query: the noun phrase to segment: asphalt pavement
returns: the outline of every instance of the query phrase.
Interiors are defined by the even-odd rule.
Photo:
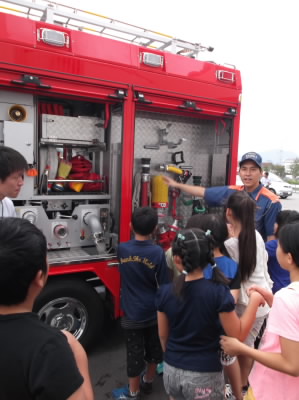
[[[282,207],[284,209],[295,210],[299,212],[299,192],[294,192],[293,194],[286,199],[281,199]]]
[[[122,329],[120,326],[120,321],[109,321],[108,319],[104,330],[99,338],[98,342],[88,353],[90,372],[95,394],[95,400],[113,399],[112,394],[113,389],[125,386],[128,382],[126,372],[126,358],[125,343]],[[157,375],[153,387],[153,393],[149,395],[144,395],[141,399],[148,400],[168,400],[168,397],[164,391],[163,380],[162,376]]]

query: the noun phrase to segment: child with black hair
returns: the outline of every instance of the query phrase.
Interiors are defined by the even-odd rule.
[[[273,296],[272,292],[257,286],[252,286],[249,292],[258,291],[263,296],[271,308],[268,319],[266,328],[258,350],[247,346],[235,339],[224,336],[221,339],[221,347],[228,353],[232,355],[245,355],[255,360],[253,368],[249,376],[250,387],[244,399],[249,400],[261,400],[278,399],[297,400],[299,384],[299,312],[299,222],[284,225],[279,232],[278,237],[277,258],[280,265],[290,273],[291,284],[281,289]]]
[[[226,241],[225,245],[231,257],[238,263],[241,277],[241,285],[240,294],[236,306],[236,311],[240,317],[245,310],[249,300],[248,293],[248,288],[254,285],[258,285],[270,291],[273,284],[269,275],[267,263],[268,257],[263,239],[259,232],[255,228],[255,214],[256,204],[249,194],[243,191],[233,193],[228,199],[226,206],[226,217],[232,228],[235,235]],[[253,348],[257,338],[265,322],[270,309],[267,304],[263,307],[258,309],[255,321],[249,333],[244,342]],[[252,360],[246,356],[240,355],[238,359],[240,366],[243,390],[245,391],[248,383],[248,378],[252,365]]]
[[[163,358],[161,346],[159,341],[157,323],[157,311],[155,303],[156,292],[161,284],[169,282],[169,273],[163,249],[152,242],[151,237],[158,223],[157,211],[149,207],[142,207],[134,210],[131,221],[131,225],[135,238],[127,242],[119,244],[118,255],[120,263],[121,285],[121,304],[124,314],[121,324],[125,331],[127,355],[127,373],[129,380],[129,386],[113,390],[113,397],[118,400],[133,399],[140,400],[140,389],[145,393],[152,393],[152,383],[155,377],[157,364],[161,362]],[[146,360],[146,369],[144,373],[145,362]]]
[[[0,395],[0,400],[31,400],[35,399],[60,400],[94,400],[93,392],[89,376],[87,356],[81,344],[69,333],[50,326],[39,320],[38,316],[32,311],[35,300],[46,284],[48,272],[47,257],[47,244],[46,239],[40,230],[27,220],[23,219],[7,217],[0,220],[0,374],[1,378]]]
[[[227,285],[227,280],[216,265],[212,254],[212,233],[193,228],[195,229],[186,229],[178,233],[172,247],[174,260],[178,268],[182,273],[172,284],[162,285],[158,292],[157,299],[159,336],[164,353],[164,371],[163,376],[166,392],[176,400],[193,400],[197,398],[204,398],[208,400],[223,400],[225,387],[220,359],[219,337],[224,329],[226,333],[242,340],[246,337],[255,318],[256,310],[263,301],[261,296],[256,296],[257,293],[251,293],[249,305],[240,320],[234,310],[235,306],[234,299]],[[214,271],[212,280],[205,280],[203,270],[210,263]]]
[[[201,215],[197,214],[192,216],[188,221],[186,227],[189,228],[198,228],[204,231],[210,231],[212,243],[214,260],[217,266],[228,280],[228,284],[231,293],[234,298],[236,303],[239,295],[241,280],[238,265],[233,259],[231,259],[227,251],[224,243],[228,239],[229,235],[227,224],[223,216],[219,214],[207,214]],[[223,364],[225,377],[227,382],[225,389],[225,398],[230,398],[233,393],[236,400],[242,400],[242,387],[240,369],[235,357],[231,357],[223,352],[221,354],[221,363]],[[204,270],[204,277],[207,279],[212,279],[215,271],[211,264],[209,264]]]
[[[215,260],[218,267],[229,280],[228,284],[231,290],[231,292],[236,301],[238,297],[240,288],[240,275],[238,265],[230,256],[224,244],[224,242],[229,238],[229,234],[226,222],[222,215],[216,214],[194,214],[187,220],[186,228],[198,228],[205,231],[210,230],[213,234],[213,251]],[[174,279],[181,274],[180,273],[175,266],[173,260],[172,247],[166,253],[166,260],[169,268]],[[204,270],[204,275],[206,279],[211,279],[213,272],[212,266],[208,265]]]
[[[17,197],[24,183],[24,175],[28,168],[28,165],[26,160],[21,153],[9,147],[0,145],[0,217],[16,217],[14,205],[11,199]]]
[[[282,268],[279,264],[277,259],[276,252],[278,245],[278,235],[281,228],[285,225],[292,222],[299,222],[299,213],[294,210],[283,210],[278,213],[274,227],[275,231],[275,239],[270,241],[266,242],[266,249],[268,253],[268,270],[271,278],[273,282],[272,292],[275,293],[283,287],[289,286],[290,282],[290,275],[288,271]]]
[[[204,231],[211,231],[212,235],[211,235],[213,250],[213,255],[217,266],[228,280],[228,285],[236,302],[238,298],[239,294],[241,280],[238,265],[230,256],[224,244],[228,238],[229,234],[226,222],[222,215],[218,214],[206,214],[200,215],[198,214],[191,216],[186,225],[186,228],[198,228]],[[212,279],[214,270],[211,264],[209,264],[204,270],[204,277],[207,279]]]

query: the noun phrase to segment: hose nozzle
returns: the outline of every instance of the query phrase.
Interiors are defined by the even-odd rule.
[[[182,169],[172,165],[166,164],[160,164],[159,167],[160,170],[163,171],[172,172],[179,175],[183,175],[184,173],[184,171]]]

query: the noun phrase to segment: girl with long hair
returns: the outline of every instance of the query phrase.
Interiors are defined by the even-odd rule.
[[[252,285],[258,285],[268,290],[272,289],[272,282],[268,273],[267,263],[268,257],[263,239],[255,228],[255,211],[256,205],[253,199],[244,191],[240,191],[232,194],[228,199],[226,207],[226,217],[232,228],[233,236],[224,243],[230,255],[239,265],[239,269],[241,277],[241,285],[240,294],[237,302],[236,309],[239,316],[243,314],[249,301],[248,290]],[[269,306],[268,305],[258,309],[256,315],[256,319],[253,326],[245,340],[246,344],[253,348],[257,337],[262,327],[269,312]],[[246,387],[249,373],[252,366],[252,360],[246,356],[241,355],[238,359],[240,365],[242,381],[242,385]]]
[[[244,340],[254,322],[256,311],[260,304],[262,298],[257,292],[253,292],[250,298],[248,306],[240,320],[234,310],[236,304],[227,284],[227,280],[216,265],[213,257],[212,232],[194,228],[180,231],[173,244],[173,257],[177,267],[182,273],[174,282],[160,287],[157,297],[158,321],[159,336],[164,353],[164,369],[163,376],[166,392],[175,400],[193,400],[197,398],[204,398],[208,400],[224,400],[224,382],[220,357],[219,339],[224,329],[227,335]],[[210,263],[214,271],[212,280],[205,280],[203,270]]]

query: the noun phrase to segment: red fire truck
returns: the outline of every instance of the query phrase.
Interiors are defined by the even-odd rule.
[[[100,334],[104,321],[104,310],[108,307],[115,318],[120,316],[120,281],[116,251],[118,242],[129,240],[131,236],[129,224],[133,208],[142,204],[158,208],[159,224],[156,240],[166,249],[178,229],[183,226],[192,213],[203,212],[205,206],[201,199],[185,196],[166,187],[161,175],[168,174],[182,181],[207,186],[234,183],[237,164],[241,85],[240,73],[235,68],[197,60],[201,51],[211,49],[94,14],[49,2],[0,1],[0,139],[2,144],[15,148],[25,156],[29,167],[22,190],[15,204],[18,217],[27,219],[38,226],[47,238],[50,269],[47,286],[35,305],[35,310],[47,324],[70,330],[86,346]]]

